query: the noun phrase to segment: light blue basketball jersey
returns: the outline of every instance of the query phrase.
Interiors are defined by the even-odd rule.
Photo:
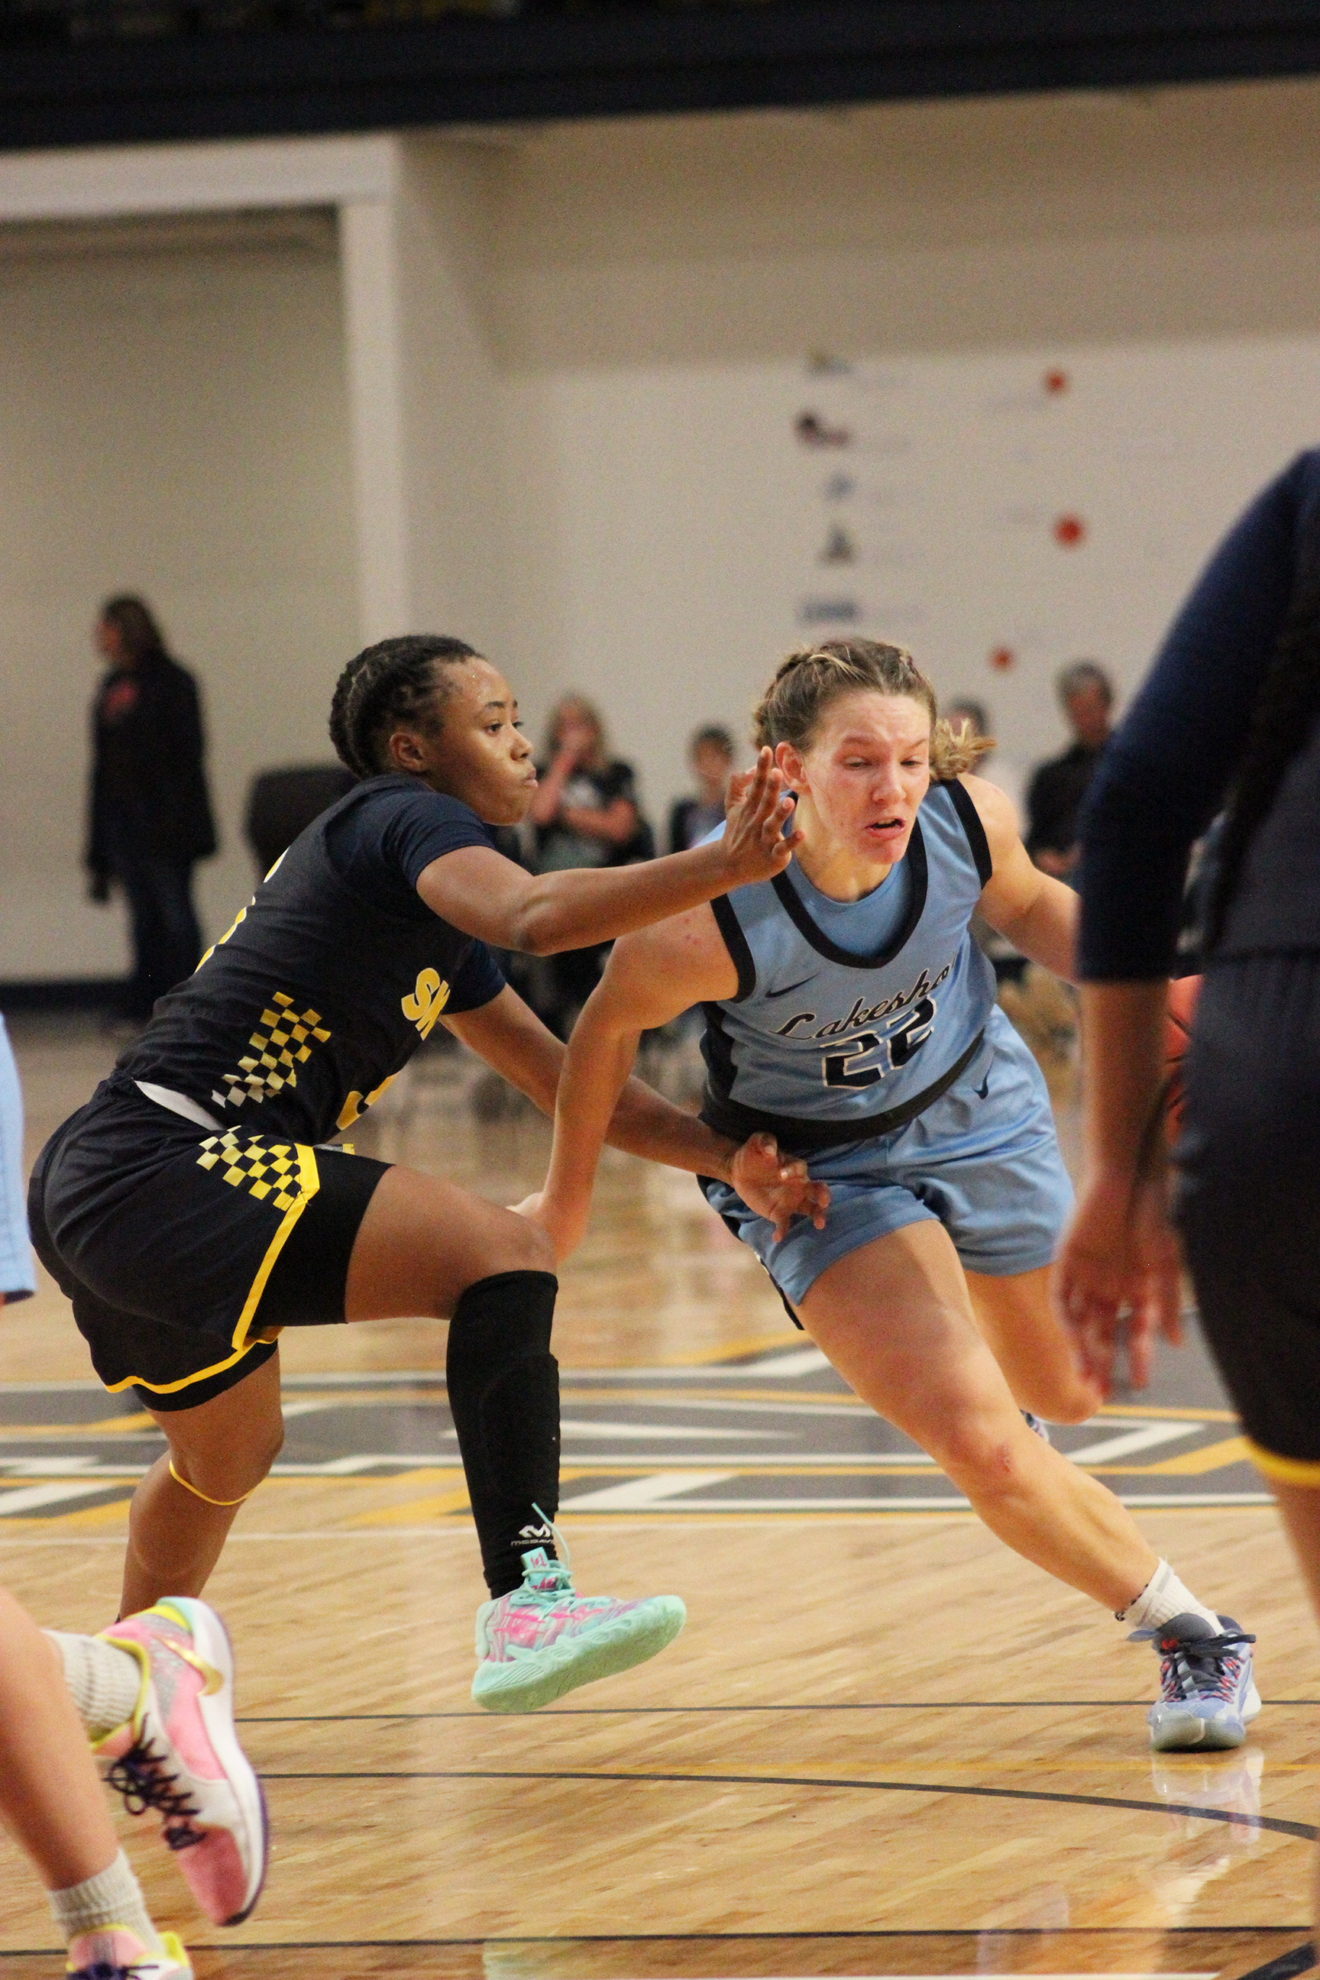
[[[946,1090],[971,1057],[996,1001],[993,970],[968,933],[971,916],[992,869],[984,830],[967,790],[957,781],[932,785],[918,813],[904,861],[877,892],[852,905],[827,901],[795,874],[742,887],[711,904],[738,975],[737,996],[705,1006],[707,1083],[701,1117],[718,1130],[741,1139],[760,1128],[775,1132],[788,1148],[820,1148],[892,1130]]]

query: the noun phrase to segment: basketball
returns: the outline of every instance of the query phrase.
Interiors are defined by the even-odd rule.
[[[1166,1009],[1164,1046],[1166,1133],[1171,1144],[1180,1132],[1184,1091],[1184,1062],[1190,1041],[1201,978],[1195,975],[1173,980],[1169,986]]]

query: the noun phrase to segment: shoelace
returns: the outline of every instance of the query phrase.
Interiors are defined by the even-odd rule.
[[[1236,1672],[1230,1665],[1239,1665],[1241,1660],[1233,1655],[1235,1646],[1255,1643],[1256,1637],[1240,1630],[1188,1641],[1161,1637],[1157,1629],[1148,1634],[1158,1642],[1162,1663],[1162,1691],[1167,1701],[1185,1698],[1192,1693],[1209,1694],[1231,1699],[1235,1688]]]
[[[531,1586],[526,1578],[514,1595],[519,1607],[532,1607],[547,1615],[558,1609],[576,1607],[579,1602],[571,1577],[569,1550],[562,1530],[534,1503],[532,1509],[550,1530],[555,1542],[557,1554],[562,1550],[562,1557],[548,1561],[545,1567],[534,1571],[542,1586]]]
[[[541,1508],[533,1502],[532,1509],[549,1529],[554,1541],[557,1555],[566,1573],[571,1573],[571,1556],[566,1538],[561,1528],[543,1512]]]
[[[139,1980],[152,1962],[148,1960],[147,1964],[137,1963],[128,1967],[116,1966],[100,1961],[89,1967],[83,1967],[67,1975],[67,1980]]]
[[[139,1740],[107,1770],[107,1783],[122,1796],[128,1814],[137,1816],[149,1809],[157,1810],[164,1818],[164,1839],[169,1849],[176,1852],[198,1844],[204,1839],[203,1832],[190,1824],[199,1811],[186,1794],[177,1787],[177,1776],[167,1773],[162,1757],[146,1742]]]

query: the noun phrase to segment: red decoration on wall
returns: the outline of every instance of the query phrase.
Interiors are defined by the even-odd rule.
[[[1053,367],[1044,373],[1042,382],[1045,392],[1050,395],[1059,395],[1068,389],[1071,381],[1067,371],[1059,367]]]
[[[1057,518],[1053,525],[1052,532],[1055,540],[1061,547],[1072,548],[1081,544],[1086,535],[1086,526],[1081,517],[1071,513],[1065,513]]]
[[[1014,651],[1006,646],[998,646],[992,650],[988,657],[990,667],[997,671],[1008,671],[1013,665],[1016,657]]]

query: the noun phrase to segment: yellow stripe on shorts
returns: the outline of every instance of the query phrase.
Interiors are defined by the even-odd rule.
[[[1285,1457],[1267,1450],[1249,1439],[1245,1439],[1253,1464],[1268,1477],[1276,1479],[1280,1482],[1320,1490],[1320,1460],[1304,1460]]]

